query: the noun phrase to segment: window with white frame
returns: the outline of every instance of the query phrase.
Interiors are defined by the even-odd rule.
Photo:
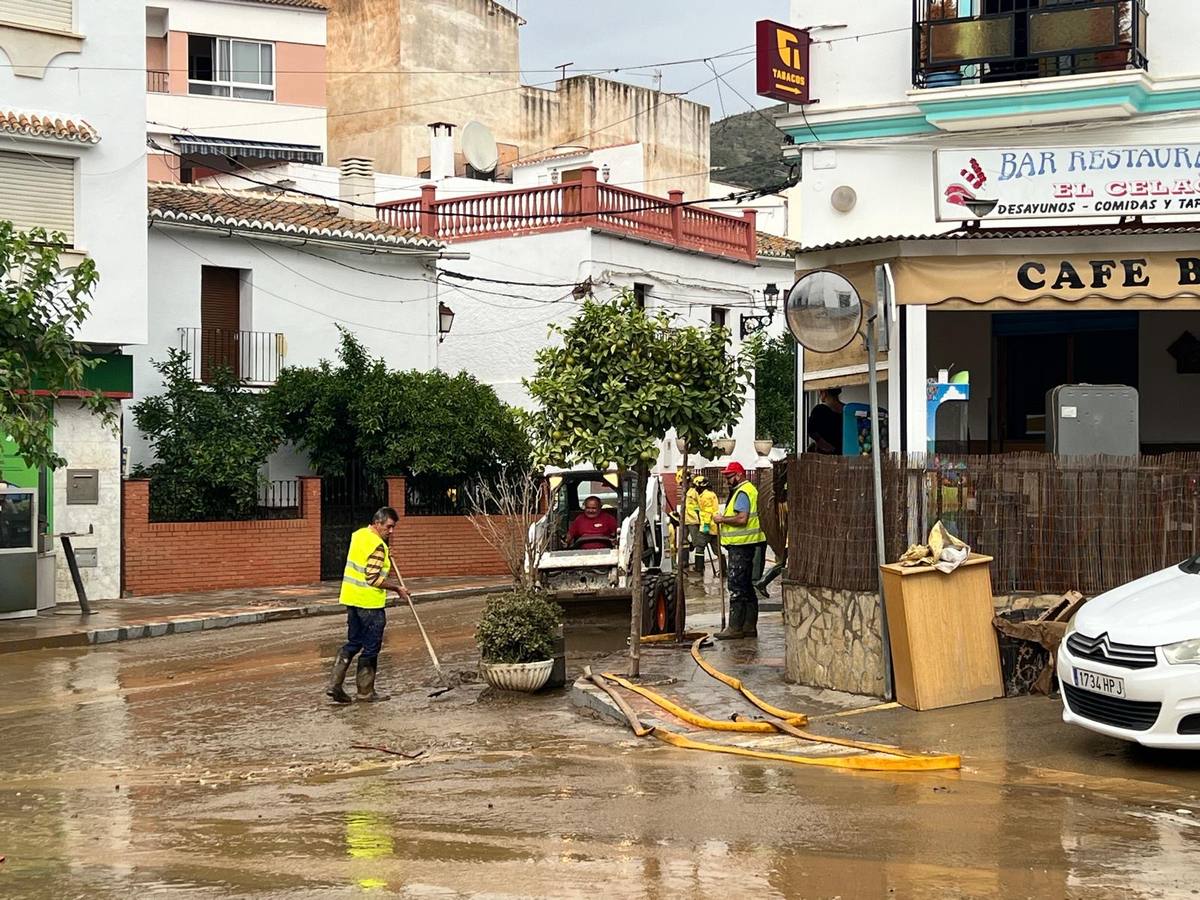
[[[274,46],[270,43],[238,39],[197,35],[188,35],[188,84],[189,94],[269,101],[275,100],[274,79]]]

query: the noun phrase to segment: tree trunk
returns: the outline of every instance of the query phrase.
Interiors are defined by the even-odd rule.
[[[644,538],[646,527],[646,484],[649,476],[647,464],[639,463],[636,469],[637,479],[635,488],[638,508],[637,526],[634,531],[629,578],[632,595],[630,645],[630,662],[629,673],[632,678],[640,677],[640,647],[642,624],[642,601]]]

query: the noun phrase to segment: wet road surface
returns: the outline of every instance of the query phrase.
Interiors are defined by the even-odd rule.
[[[861,713],[852,723],[872,738],[963,753],[964,772],[896,775],[832,772],[695,753],[644,741],[573,711],[565,693],[513,698],[470,684],[432,702],[420,684],[432,684],[424,650],[407,614],[391,611],[380,680],[398,696],[382,705],[329,706],[321,691],[344,627],[338,619],[305,620],[76,650],[54,650],[0,655],[0,874],[0,896],[17,898],[234,897],[284,898],[593,896],[597,897],[1016,898],[1190,897],[1200,895],[1200,762],[1196,755],[1150,753],[1061,725],[1055,702],[1028,697],[920,714],[898,709]],[[476,660],[471,634],[482,602],[467,599],[423,607],[420,613],[448,670],[472,669]],[[351,745],[380,745],[425,754],[414,761]]]

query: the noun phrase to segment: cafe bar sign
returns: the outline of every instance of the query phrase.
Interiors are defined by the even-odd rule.
[[[1022,148],[935,151],[937,221],[950,221],[1079,218],[1110,218],[1124,216],[1200,216],[1200,144],[1102,147]]]

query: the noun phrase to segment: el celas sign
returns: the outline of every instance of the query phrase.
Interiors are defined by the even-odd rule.
[[[936,206],[938,221],[1108,217],[1142,215],[1175,215],[1194,216],[1200,213],[1200,145],[1156,145],[1152,146],[983,149],[979,150],[941,150],[936,152]]]
[[[810,40],[808,32],[768,20],[760,20],[757,24],[757,93],[761,96],[797,104],[809,103],[809,80]]]

